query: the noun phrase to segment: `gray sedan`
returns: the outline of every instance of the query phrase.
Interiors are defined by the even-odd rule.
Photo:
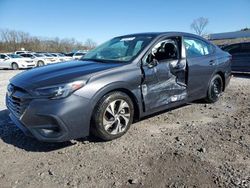
[[[111,140],[119,137],[127,132],[132,122],[148,115],[185,104],[198,99],[203,99],[210,103],[216,102],[228,84],[231,76],[231,55],[202,38],[192,34],[177,32],[167,32],[165,33],[142,33],[116,37],[101,45],[89,52],[79,61],[67,63],[54,64],[50,66],[41,67],[21,73],[10,80],[6,97],[6,103],[10,112],[10,116],[14,123],[26,133],[33,136],[42,141],[53,141],[60,142],[87,136],[91,133],[104,140]]]

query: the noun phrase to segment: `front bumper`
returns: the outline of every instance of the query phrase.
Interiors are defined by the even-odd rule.
[[[27,107],[22,114],[18,116],[13,109],[13,104],[9,102],[8,95],[6,95],[6,104],[10,112],[10,117],[12,120],[26,135],[31,136],[31,135],[41,141],[52,142],[60,142],[67,141],[73,139],[84,137],[89,135],[90,120],[91,116],[91,111],[89,107],[89,99],[84,98],[73,94],[67,98],[58,100],[40,99],[34,99],[30,101]]]

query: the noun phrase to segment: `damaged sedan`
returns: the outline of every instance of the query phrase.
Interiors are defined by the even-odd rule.
[[[182,105],[195,100],[202,99],[210,103],[216,102],[228,84],[231,76],[231,55],[217,47],[201,37],[192,34],[177,32],[166,32],[162,33],[142,33],[116,37],[101,45],[89,52],[79,61],[55,64],[26,71],[19,74],[11,79],[6,96],[6,103],[10,113],[10,117],[15,124],[28,135],[33,136],[41,141],[60,142],[87,136],[91,133],[104,140],[112,140],[125,134],[134,121],[151,114]]]

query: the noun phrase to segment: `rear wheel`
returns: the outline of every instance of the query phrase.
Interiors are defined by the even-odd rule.
[[[19,68],[18,64],[16,63],[12,63],[12,69],[14,70],[18,70]]]
[[[210,103],[214,103],[214,102],[218,101],[219,97],[220,97],[223,90],[223,81],[220,75],[219,76],[218,74],[214,76],[211,80],[209,85],[207,94],[206,101]]]
[[[38,67],[43,66],[44,66],[44,62],[42,61],[38,61],[37,64]]]
[[[130,98],[129,96],[122,92],[113,92],[104,96],[97,105],[97,106],[92,117],[92,122],[93,124],[91,128],[94,135],[106,141],[115,139],[125,134],[129,128],[131,124],[133,119],[134,111],[133,103]]]

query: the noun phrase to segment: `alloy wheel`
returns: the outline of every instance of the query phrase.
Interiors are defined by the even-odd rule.
[[[109,104],[104,112],[103,119],[103,124],[105,131],[106,131],[111,134],[114,135],[121,133],[125,131],[130,119],[131,113],[130,107],[126,101],[122,99],[117,99],[119,100],[115,100],[110,103]]]
[[[220,95],[222,91],[222,84],[220,79],[215,79],[212,84],[211,93],[212,98],[215,99],[219,98]]]

